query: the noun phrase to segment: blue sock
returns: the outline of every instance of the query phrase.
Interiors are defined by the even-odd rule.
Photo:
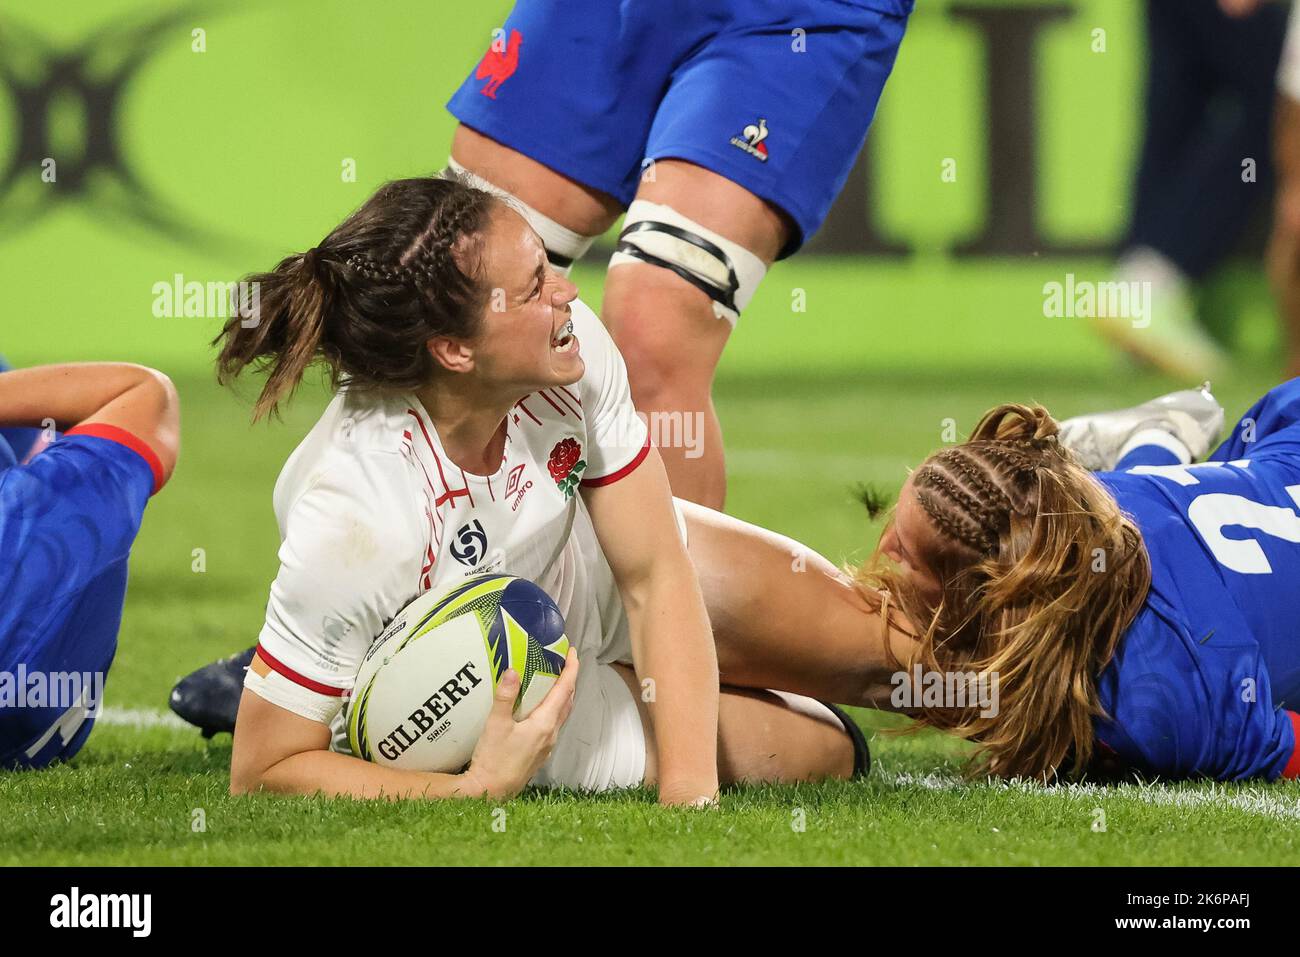
[[[1137,466],[1160,466],[1185,464],[1173,451],[1160,445],[1150,444],[1143,444],[1135,447],[1127,452],[1116,465],[1115,471],[1125,471]]]

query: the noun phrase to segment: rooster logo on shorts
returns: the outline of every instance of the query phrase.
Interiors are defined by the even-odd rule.
[[[500,85],[516,71],[518,64],[519,49],[522,42],[521,32],[512,29],[508,41],[503,47],[501,35],[497,33],[475,72],[475,79],[488,79],[488,83],[482,88],[481,93],[490,98],[496,99],[496,92]]]
[[[766,162],[768,158],[768,148],[765,142],[768,135],[768,130],[765,118],[760,117],[757,124],[750,124],[744,127],[741,136],[733,136],[730,141],[732,145],[744,150],[761,161]]]

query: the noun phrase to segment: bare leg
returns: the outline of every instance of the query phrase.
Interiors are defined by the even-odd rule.
[[[1275,200],[1274,224],[1268,250],[1269,272],[1282,320],[1286,352],[1286,377],[1300,376],[1300,103],[1281,93],[1278,98],[1275,120],[1275,162],[1278,179]]]
[[[459,164],[521,200],[565,227],[586,236],[599,235],[609,228],[622,212],[622,207],[614,197],[579,183],[504,145],[464,125],[457,125],[450,153]]]
[[[769,782],[780,783],[850,777],[855,763],[851,739],[836,716],[818,702],[801,696],[723,686],[720,693],[718,757],[720,784]],[[638,703],[647,744],[645,784],[652,786],[657,782],[656,744],[652,725],[632,667],[616,663],[615,668]]]
[[[852,775],[854,763],[853,744],[837,717],[818,702],[803,696],[728,687],[722,687],[719,703],[719,781],[723,784],[742,782],[792,782],[834,778],[847,779]]]
[[[674,443],[667,433],[673,430],[660,426],[654,436],[674,495],[720,509],[725,503],[726,476],[722,432],[711,394],[714,372],[731,331],[729,323],[713,315],[710,297],[667,270],[644,263],[621,265],[608,273],[601,313],[625,359],[634,403],[639,411],[650,416],[653,429],[656,416],[668,423],[682,422],[682,437],[690,435],[695,446],[689,449],[685,441]]]
[[[728,322],[714,316],[710,297],[666,268],[630,262],[609,271],[601,313],[627,363],[633,398],[639,411],[703,422],[702,443],[694,448],[659,446],[675,496],[720,509],[725,501],[725,466],[721,430],[710,394],[716,367],[732,328]],[[642,181],[636,198],[666,205],[754,253],[770,266],[790,233],[784,214],[731,180],[682,160],[663,159],[656,162],[654,181]]]
[[[688,550],[698,574],[715,637],[722,683],[747,688],[775,688],[837,703],[890,708],[891,678],[900,667],[888,658],[883,616],[864,599],[846,575],[817,553],[794,540],[709,509],[679,501],[688,529]],[[905,660],[911,644],[910,626],[899,612],[891,610],[888,637],[895,654]]]

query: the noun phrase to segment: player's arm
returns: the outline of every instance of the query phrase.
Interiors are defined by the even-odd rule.
[[[485,792],[471,793],[472,783],[457,774],[423,774],[385,767],[328,750],[331,734],[327,725],[299,715],[266,700],[245,687],[240,703],[232,750],[230,793],[237,795],[264,790],[276,793],[399,799],[481,796]],[[256,656],[249,668],[266,673],[266,665]]]
[[[614,483],[581,489],[600,543],[617,581],[629,621],[635,669],[642,686],[654,688],[650,708],[657,745],[660,803],[685,804],[714,800],[718,789],[717,753],[719,674],[714,640],[695,570],[678,532],[666,473],[657,450],[651,448],[641,465]]]
[[[285,535],[279,553],[281,565],[272,588],[257,651],[246,674],[236,724],[231,761],[231,793],[239,794],[262,790],[281,793],[383,798],[509,797],[521,790],[544,762],[571,707],[578,669],[575,655],[541,704],[526,720],[514,723],[512,710],[519,684],[517,675],[499,681],[493,707],[467,770],[462,774],[426,773],[389,767],[329,750],[331,722],[339,715],[348,681],[354,679],[372,638],[405,603],[407,567],[391,555],[414,554],[418,538],[402,539],[408,530],[398,506],[411,491],[406,470],[389,468],[385,452],[368,461],[352,454],[334,461],[280,513]],[[352,554],[356,540],[386,541],[394,551],[390,555],[374,554],[364,561]],[[327,620],[339,624],[343,638],[327,647],[318,628]],[[318,665],[325,657],[335,661],[332,669]]]
[[[76,426],[101,425],[123,430],[145,444],[152,451],[162,468],[162,481],[166,481],[174,470],[179,451],[179,399],[171,380],[159,371],[132,363],[71,363],[36,367],[0,373],[0,427],[42,427],[51,420],[60,431]]]
[[[555,743],[558,731],[571,710],[579,667],[575,650],[571,652],[559,680],[529,717],[516,723],[512,710],[519,688],[518,675],[509,670],[497,687],[490,716],[467,769],[459,773],[420,772],[388,767],[329,750],[330,727],[273,703],[246,687],[239,706],[232,755],[230,792],[237,795],[263,790],[285,794],[319,794],[369,799],[429,799],[476,797],[509,798],[520,792],[545,761]],[[268,678],[271,668],[256,654],[249,668],[259,677]]]

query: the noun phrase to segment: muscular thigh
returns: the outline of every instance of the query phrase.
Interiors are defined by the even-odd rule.
[[[711,296],[669,269],[642,263],[625,263],[609,271],[601,313],[627,359],[635,393],[647,377],[688,381],[706,391],[733,327],[713,313]],[[781,211],[728,178],[694,163],[673,159],[661,159],[648,168],[637,190],[636,199],[667,206],[705,229],[734,242],[770,266],[791,234],[792,225]]]
[[[521,200],[566,228],[587,236],[598,235],[608,229],[622,212],[622,205],[612,196],[555,171],[538,161],[463,124],[457,127],[453,140],[451,155],[458,163]]]
[[[838,719],[820,703],[807,697],[780,692],[724,687],[720,696],[719,717],[719,781],[724,784],[744,782],[790,782],[836,778],[849,778],[853,773],[854,755],[852,741]]]
[[[814,551],[792,539],[707,508],[678,501],[688,527],[688,551],[696,569],[713,628],[722,682],[749,688],[777,688],[839,703],[886,707],[892,686],[889,680],[910,649],[905,620],[892,613],[888,632],[877,609],[866,601],[848,574]],[[895,657],[886,647],[887,635]]]

